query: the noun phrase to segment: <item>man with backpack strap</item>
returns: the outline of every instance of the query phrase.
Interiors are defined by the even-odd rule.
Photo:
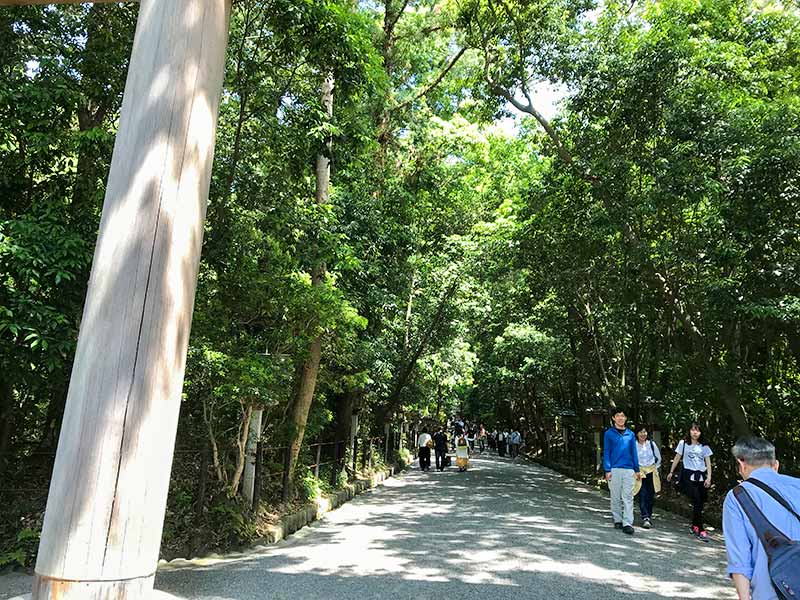
[[[787,598],[800,598],[800,502],[800,479],[779,474],[774,445],[761,438],[750,437],[738,440],[732,451],[744,482],[729,492],[725,500],[723,510],[723,523],[728,561],[728,572],[734,583],[740,600],[771,600]]]

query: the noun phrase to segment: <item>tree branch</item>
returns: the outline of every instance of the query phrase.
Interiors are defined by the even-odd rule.
[[[425,96],[440,84],[449,71],[453,68],[458,61],[466,52],[467,48],[465,47],[460,50],[450,61],[435,80],[428,86],[414,97],[389,110],[394,111],[400,110],[408,106],[414,102]]]
[[[409,3],[409,0],[404,0],[403,4],[392,20],[384,26],[384,31],[387,37],[387,38],[391,39],[395,27],[399,21]]]
[[[493,83],[490,78],[486,77],[488,82],[496,93],[504,98],[518,110],[534,117],[540,124],[556,147],[558,154],[564,162],[571,166],[574,164],[574,159],[562,142],[559,135],[549,122],[534,106],[529,92],[527,87],[523,86],[522,91],[526,98],[526,104],[519,101],[505,88]]]

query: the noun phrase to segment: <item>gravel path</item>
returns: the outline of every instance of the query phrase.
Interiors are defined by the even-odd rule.
[[[725,554],[721,539],[705,545],[689,536],[687,524],[670,515],[656,515],[656,528],[648,531],[638,528],[632,539],[611,527],[606,496],[540,466],[494,458],[474,459],[468,473],[413,471],[359,497],[281,544],[240,559],[193,568],[161,569],[155,587],[189,600],[320,599],[378,599],[447,598],[491,600],[536,598],[593,599],[626,597],[649,598],[735,598],[724,574]]]
[[[656,528],[648,531],[638,528],[632,539],[611,527],[607,497],[541,466],[493,457],[473,460],[470,472],[421,473],[417,469],[361,496],[279,544],[260,548],[235,558],[199,560],[178,568],[171,565],[160,568],[156,583],[160,598],[172,597],[184,600],[341,600],[442,598],[464,600],[544,599],[597,600],[608,598],[735,598],[725,574],[725,547],[719,538],[705,545],[689,536],[687,524],[672,515],[656,513]],[[0,576],[0,598],[8,598],[2,594],[4,578]]]

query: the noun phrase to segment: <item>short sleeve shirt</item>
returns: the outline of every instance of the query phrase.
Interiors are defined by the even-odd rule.
[[[731,490],[725,498],[723,510],[723,524],[728,561],[728,574],[741,574],[751,581],[752,598],[759,600],[778,600],[769,575],[769,562],[764,548],[747,516]],[[756,505],[773,525],[791,539],[800,539],[800,521],[764,492],[753,485],[745,483],[744,485]],[[789,503],[795,511],[800,512],[800,479],[778,474],[770,468],[761,468],[752,472],[750,479],[757,479],[771,487]]]
[[[651,443],[648,439],[643,446],[637,441],[636,445],[640,467],[652,466],[656,464],[656,458],[653,452]]]
[[[675,449],[675,452],[682,455],[682,461],[684,468],[693,471],[706,471],[705,458],[714,454],[709,446],[700,444],[687,444],[682,440]]]

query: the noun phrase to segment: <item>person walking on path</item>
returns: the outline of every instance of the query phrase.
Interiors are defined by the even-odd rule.
[[[732,449],[739,473],[744,481],[741,486],[769,523],[791,540],[800,541],[800,479],[778,473],[779,463],[776,458],[774,445],[765,439],[753,437],[739,439]],[[727,572],[732,579],[740,600],[776,600],[781,597],[777,594],[770,577],[768,556],[765,548],[740,502],[736,498],[735,489],[727,493],[723,506],[723,526],[727,556]]]
[[[507,442],[506,437],[506,433],[501,429],[497,435],[497,444],[498,454],[500,457],[504,457],[506,453],[506,446]]]
[[[456,441],[462,436],[464,432],[464,421],[459,417],[453,422],[452,441],[452,448],[455,452]]]
[[[459,472],[463,472],[466,471],[469,465],[469,445],[465,436],[463,434],[458,439],[456,443],[456,462]]]
[[[697,423],[692,423],[687,437],[679,442],[667,479],[671,481],[678,463],[682,461],[682,471],[680,477],[680,488],[692,501],[693,513],[691,531],[699,540],[708,542],[708,535],[703,525],[703,508],[708,496],[708,490],[711,485],[712,467],[710,458],[713,454],[712,450],[705,442],[701,429]]]
[[[521,442],[521,435],[518,430],[514,429],[509,436],[509,447],[510,451],[509,453],[511,458],[514,459],[518,456]]]
[[[487,433],[485,428],[482,423],[479,428],[478,437],[479,450],[482,455],[486,449]]]
[[[613,425],[607,429],[604,435],[603,459],[605,478],[609,485],[611,510],[615,528],[620,529],[627,534],[633,534],[633,499],[634,481],[641,478],[634,433],[626,427],[627,417],[622,409],[617,408],[612,411],[612,419]]]
[[[476,434],[474,427],[475,426],[471,426],[466,435],[466,438],[470,449],[470,453],[474,453],[475,448]]]
[[[430,470],[431,462],[431,449],[429,445],[432,443],[432,439],[426,427],[422,431],[418,437],[417,443],[420,463],[420,468],[422,471],[426,471]]]
[[[660,451],[654,442],[648,439],[648,430],[644,424],[636,428],[636,445],[641,478],[634,483],[634,497],[638,492],[640,512],[642,519],[642,527],[648,529],[652,527],[652,519],[655,496],[661,489],[661,484],[659,472],[662,460]]]
[[[447,436],[441,426],[433,436],[436,470],[443,471],[445,467],[445,458],[447,454],[448,444]]]

